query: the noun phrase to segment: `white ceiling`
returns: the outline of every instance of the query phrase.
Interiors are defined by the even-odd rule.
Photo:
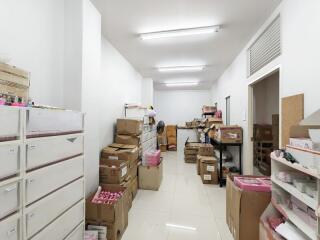
[[[156,90],[165,88],[162,83],[166,81],[184,81],[198,79],[203,83],[191,89],[202,89],[209,88],[213,82],[219,78],[223,72],[231,63],[245,45],[282,0],[92,0],[102,15],[102,33],[143,76],[152,78],[155,82]],[[222,25],[220,31],[214,34],[143,41],[138,37],[138,33],[160,31],[173,29],[199,27],[209,25]],[[160,73],[154,68],[164,66],[188,66],[190,65],[208,65],[205,71],[194,73]]]

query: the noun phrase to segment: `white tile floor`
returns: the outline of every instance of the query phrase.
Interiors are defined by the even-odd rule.
[[[203,185],[200,178],[196,173],[196,168],[195,164],[185,164],[181,153],[173,152],[168,152],[164,154],[164,178],[159,191],[153,191],[139,190],[136,198],[133,203],[133,206],[129,214],[129,225],[122,239],[125,240],[220,240],[231,240],[233,239],[228,229],[225,219],[225,188],[219,188],[218,185]],[[166,225],[171,224],[189,227],[193,229],[182,229]]]

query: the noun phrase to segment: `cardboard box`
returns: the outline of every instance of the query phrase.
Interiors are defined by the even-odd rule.
[[[101,160],[102,161],[105,159],[112,160],[123,160],[132,161],[138,159],[139,154],[137,146],[131,145],[119,144],[115,143],[106,147],[102,150],[101,157],[102,157]],[[103,165],[103,162],[101,162],[102,163]]]
[[[87,198],[86,203],[86,223],[90,225],[103,226],[107,226],[107,240],[119,240],[124,232],[128,224],[128,211],[129,207],[126,200],[128,199],[128,192],[125,187],[121,187],[113,186],[102,184],[101,186],[104,191],[117,192],[121,191],[125,193],[123,195],[115,204],[100,204],[92,203],[92,201],[94,194]]]
[[[272,129],[272,125],[264,124],[254,124],[253,135],[254,140],[257,141],[272,141],[273,139]]]
[[[216,127],[215,139],[220,142],[225,143],[242,143],[243,139],[242,138],[242,129],[241,127],[236,125],[230,126],[222,126],[222,125]]]
[[[143,121],[139,120],[129,119],[117,119],[117,134],[122,135],[135,135],[137,136],[141,134],[143,129]]]
[[[135,178],[131,180],[130,185],[130,189],[132,197],[132,200],[135,199],[136,196],[138,191],[138,177],[135,177]]]
[[[223,124],[223,120],[221,118],[209,117],[211,118],[207,118],[205,124],[205,125],[207,128],[211,128],[212,125],[221,125]]]
[[[159,190],[162,181],[163,175],[163,162],[161,162],[158,166],[154,167],[150,166],[144,166],[140,165],[139,168],[139,187],[140,189],[149,190],[155,190],[155,191]]]
[[[140,134],[139,136],[121,135],[117,135],[115,139],[115,142],[119,144],[133,145],[138,146],[139,146],[141,142],[141,138]]]
[[[190,149],[185,148],[184,150],[184,154],[187,155],[197,155],[199,151],[199,149],[198,148]]]
[[[201,156],[199,155],[197,155],[196,166],[197,164],[197,174],[200,175],[200,164]]]
[[[218,163],[216,158],[212,157],[202,156],[200,159],[200,173],[203,184],[218,184]]]
[[[266,162],[259,162],[259,164],[258,168],[260,172],[261,173],[266,176],[271,176],[271,160],[272,159],[268,158],[269,160]]]
[[[271,198],[271,192],[260,192],[246,191],[239,188],[235,185],[233,181],[233,177],[227,176],[226,197],[226,217],[227,223],[232,234],[235,240],[255,240],[259,239],[259,223],[260,217],[270,202]]]
[[[129,170],[128,175],[131,176],[129,177],[133,179],[137,177],[138,167],[138,159],[131,161],[127,164],[129,164]]]
[[[104,160],[103,162],[104,164],[99,166],[99,171],[100,183],[111,184],[119,184],[123,182],[127,176],[128,174],[128,166],[127,161],[123,160]]]
[[[166,126],[166,136],[169,137],[176,137],[177,135],[177,126],[175,125],[170,125]]]
[[[185,155],[184,160],[185,158],[185,163],[196,163],[197,159],[197,155]]]
[[[214,149],[212,145],[210,144],[203,144],[203,145],[199,147],[198,154],[198,155],[203,156],[213,156],[214,154]]]
[[[160,151],[162,152],[166,152],[167,150],[167,144],[160,144]]]
[[[177,138],[174,136],[169,136],[171,137],[167,137],[167,141],[168,145],[176,145],[177,143]]]

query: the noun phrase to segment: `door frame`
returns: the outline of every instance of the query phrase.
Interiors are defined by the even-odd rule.
[[[253,77],[249,78],[248,89],[248,120],[247,124],[248,130],[247,140],[248,146],[248,151],[246,155],[247,159],[247,164],[251,164],[246,166],[246,170],[247,168],[249,172],[249,174],[253,174],[253,155],[254,145],[252,140],[253,136],[253,124],[254,126],[253,117],[254,116],[253,109],[253,86],[260,81],[261,81],[267,77],[278,71],[279,73],[279,144],[281,147],[281,143],[282,139],[281,140],[282,119],[281,115],[282,111],[281,103],[282,89],[282,75],[281,64],[277,64],[277,65],[267,69],[258,75],[259,76],[255,75]]]

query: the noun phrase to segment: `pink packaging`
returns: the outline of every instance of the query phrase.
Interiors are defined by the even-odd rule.
[[[234,177],[234,181],[235,185],[244,190],[250,191],[261,192],[271,192],[271,185],[270,178],[265,178],[247,177]]]
[[[146,166],[158,166],[160,163],[160,154],[161,154],[160,150],[155,150],[157,151],[149,151],[144,153],[143,160],[143,165]]]

